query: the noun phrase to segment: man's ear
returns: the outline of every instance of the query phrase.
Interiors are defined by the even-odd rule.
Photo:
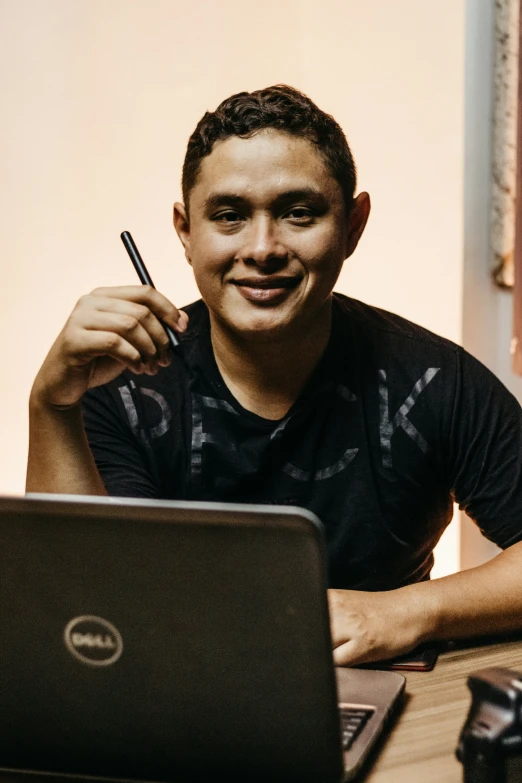
[[[190,249],[190,227],[187,212],[185,206],[180,202],[175,202],[173,209],[173,222],[176,231],[184,248],[186,260],[191,264]]]
[[[370,195],[366,192],[361,192],[356,198],[352,207],[348,220],[346,254],[345,258],[350,257],[355,250],[366,226],[370,214],[371,206]]]

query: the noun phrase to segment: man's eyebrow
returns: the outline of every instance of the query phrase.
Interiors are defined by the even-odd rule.
[[[294,203],[303,201],[319,207],[326,207],[328,200],[323,192],[310,187],[301,187],[303,188],[292,189],[279,194],[274,201],[274,206],[283,206]]]
[[[277,206],[302,200],[322,205],[327,204],[327,198],[321,191],[308,187],[291,189],[278,194],[274,200],[273,205]],[[241,206],[248,203],[248,199],[236,193],[218,192],[210,194],[205,200],[204,205],[207,212],[224,205],[237,206]]]
[[[245,204],[246,200],[241,196],[237,194],[224,192],[222,193],[216,192],[218,193],[211,193],[205,200],[204,204],[205,210],[209,211],[223,205],[239,206]]]

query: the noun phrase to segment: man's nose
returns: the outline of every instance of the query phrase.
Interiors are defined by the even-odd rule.
[[[241,260],[247,263],[254,263],[258,265],[275,264],[283,262],[287,259],[287,250],[282,241],[276,221],[267,216],[260,216],[251,220],[243,234],[244,243],[241,249]]]

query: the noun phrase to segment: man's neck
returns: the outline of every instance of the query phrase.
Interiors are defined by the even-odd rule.
[[[331,300],[318,319],[298,336],[280,335],[267,340],[245,339],[224,328],[211,318],[211,339],[217,365],[229,390],[244,408],[264,418],[276,420],[283,418],[300,394],[325,351],[331,331]]]

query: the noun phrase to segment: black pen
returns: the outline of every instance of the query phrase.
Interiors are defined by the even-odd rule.
[[[141,282],[144,285],[148,285],[155,289],[155,287],[142,259],[131,235],[128,231],[123,231],[120,236]],[[167,334],[171,348],[174,349],[179,345],[179,340],[171,328],[164,323],[161,322]]]

